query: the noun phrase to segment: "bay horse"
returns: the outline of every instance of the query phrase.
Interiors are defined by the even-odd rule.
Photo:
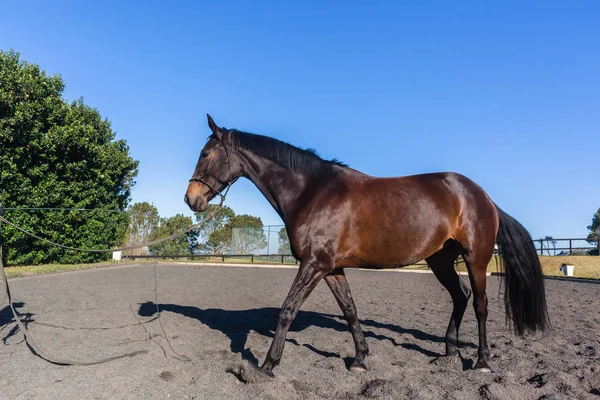
[[[448,172],[389,178],[373,177],[350,168],[337,160],[327,161],[318,157],[314,151],[301,149],[273,138],[220,127],[207,115],[211,134],[202,150],[184,199],[193,212],[206,211],[209,202],[242,176],[252,181],[284,221],[293,256],[300,261],[299,269],[279,314],[277,328],[268,353],[259,371],[271,376],[274,367],[280,363],[287,332],[299,309],[321,279],[325,280],[344,314],[354,341],[356,353],[350,371],[363,371],[367,369],[364,360],[369,352],[343,268],[391,268],[409,265],[424,259],[439,281],[448,291],[453,301],[453,309],[445,337],[446,356],[457,355],[458,331],[472,290],[479,337],[478,359],[474,369],[490,373],[486,326],[487,315],[486,270],[497,242],[503,260],[504,274],[504,298],[507,320],[517,335],[546,329],[549,325],[541,266],[531,237],[522,225],[499,208],[479,185],[462,175]],[[453,264],[460,254],[467,266],[471,289],[459,279]]]

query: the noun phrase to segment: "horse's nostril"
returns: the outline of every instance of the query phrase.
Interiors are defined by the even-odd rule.
[[[189,199],[187,195],[188,194],[184,195],[184,201],[188,206],[189,204]]]

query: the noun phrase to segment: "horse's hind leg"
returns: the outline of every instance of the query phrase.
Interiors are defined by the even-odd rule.
[[[343,269],[337,269],[328,274],[324,278],[335,297],[348,323],[354,342],[356,350],[356,354],[355,359],[349,369],[354,372],[359,372],[367,370],[364,359],[369,352],[368,346],[361,328],[356,309],[345,274]]]
[[[470,290],[460,278],[454,268],[454,262],[459,255],[454,246],[444,248],[426,259],[426,261],[439,281],[449,292],[453,301],[453,310],[449,324],[447,329],[445,338],[446,346],[446,356],[457,355],[458,334],[460,326],[471,292]]]
[[[488,313],[488,301],[486,293],[486,276],[487,266],[493,253],[493,243],[490,251],[474,250],[469,251],[464,257],[469,272],[469,276],[474,295],[473,304],[478,324],[479,342],[478,359],[474,369],[484,372],[492,372],[488,363],[490,352],[487,342],[486,324]]]

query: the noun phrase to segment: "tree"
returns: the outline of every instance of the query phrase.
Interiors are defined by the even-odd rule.
[[[587,228],[590,232],[588,235],[588,239],[596,239],[594,240],[589,240],[589,243],[596,244],[597,246],[598,242],[598,238],[600,238],[600,207],[593,216],[592,219],[592,223]],[[594,253],[592,254],[598,255],[598,250],[595,250],[591,252]]]
[[[546,237],[542,239],[542,244],[545,240],[547,244],[547,251],[549,257],[550,255],[550,245],[552,245],[554,250],[553,252],[555,256],[556,254],[556,247],[557,241],[551,236],[546,236]],[[543,245],[542,247],[542,256],[543,254]]]
[[[195,229],[183,235],[179,236],[173,239],[156,245],[150,246],[150,250],[154,255],[161,256],[177,256],[181,255],[194,254],[198,245],[198,230]],[[180,214],[174,215],[176,216],[161,219],[158,228],[154,229],[150,235],[150,240],[153,240],[169,236],[187,228],[193,224],[192,218]]]
[[[215,243],[220,242],[219,240],[211,242],[209,239],[214,232],[222,229],[231,217],[235,216],[235,212],[228,206],[223,206],[220,210],[218,205],[210,204],[205,212],[195,213],[196,221],[197,222],[203,221],[206,216],[212,216],[203,225],[199,227],[199,249],[206,253],[211,253],[215,254],[218,253],[214,247]]]
[[[283,227],[279,230],[278,235],[278,245],[279,243],[278,250],[279,254],[288,254],[291,252],[291,248],[289,238],[285,227]]]
[[[153,231],[158,227],[160,220],[159,212],[156,207],[146,202],[139,203],[136,203],[132,206],[128,208],[127,213],[129,220],[129,224],[124,244],[124,246],[130,246],[147,242],[149,239]],[[126,254],[133,255],[142,255],[146,254],[147,250],[143,248],[135,248],[137,249],[128,250]]]
[[[263,225],[262,220],[258,217],[242,214],[244,215],[237,215],[231,218],[226,225],[226,228],[231,229],[231,245],[230,251],[235,254],[250,254],[266,247],[267,245],[267,239],[263,229]]]
[[[230,248],[232,231],[225,226],[220,229],[214,231],[206,242],[205,245],[205,252],[212,254],[222,254],[227,253],[229,248]]]
[[[244,214],[238,215],[229,207],[225,206],[216,212],[218,205],[211,205],[204,211],[195,215],[197,223],[201,221],[208,215],[213,215],[199,228],[200,246],[202,253],[215,254],[222,254],[230,251],[241,254],[247,254],[265,247],[267,243],[267,240],[263,230],[262,220],[258,217]]]
[[[246,214],[238,215],[234,215],[228,218],[226,223],[220,228],[213,231],[210,235],[206,245],[207,250],[215,254],[221,254],[228,250],[234,253],[243,254],[248,254],[252,252],[265,247],[267,242],[263,227],[262,220],[258,217],[251,216]],[[234,239],[234,229],[238,230]]]
[[[22,61],[17,53],[0,51],[0,157],[0,202],[6,207],[80,208],[104,210],[91,212],[69,211],[9,211],[5,216],[16,224],[56,242],[75,247],[106,249],[123,243],[128,223],[125,212],[137,171],[138,162],[130,158],[128,146],[124,140],[116,140],[109,121],[102,118],[97,110],[85,105],[81,99],[69,104],[62,97],[64,82],[59,75],[48,76],[36,65]],[[21,233],[9,227],[2,227],[8,264],[15,265],[57,262],[63,263],[96,261],[108,258],[108,254],[77,253],[52,246]]]

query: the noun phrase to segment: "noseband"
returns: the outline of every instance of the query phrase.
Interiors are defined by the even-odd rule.
[[[231,171],[231,167],[229,161],[229,154],[227,146],[223,144],[226,154],[226,159],[225,164],[228,165],[229,173],[229,182],[225,184],[225,183],[214,177],[211,177],[218,182],[227,186],[220,190],[215,189],[213,185],[209,184],[205,179],[208,175],[211,170],[216,166],[214,165],[210,168],[200,177],[192,177],[188,182],[198,182],[202,183],[208,187],[212,192],[221,197],[222,201],[226,196],[230,187],[236,182],[238,178],[231,179],[232,176]],[[225,190],[224,194],[221,193]]]

